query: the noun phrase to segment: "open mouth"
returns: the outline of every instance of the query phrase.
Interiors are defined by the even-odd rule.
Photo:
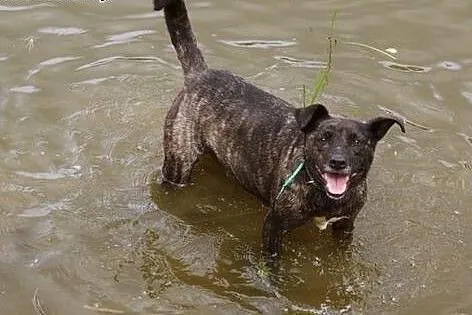
[[[331,172],[327,172],[322,174],[322,176],[325,181],[325,187],[327,191],[328,196],[334,199],[339,199],[343,197],[347,191],[349,182],[350,176],[349,174],[335,173]]]

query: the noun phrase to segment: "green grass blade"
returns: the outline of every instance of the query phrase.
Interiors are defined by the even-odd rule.
[[[336,45],[337,41],[333,36],[334,32],[336,16],[338,11],[335,11],[332,16],[330,25],[330,29],[328,39],[329,44],[328,49],[328,59],[326,67],[320,71],[316,78],[312,83],[312,87],[305,99],[305,103],[309,104],[313,104],[319,97],[324,91],[327,85],[329,80],[329,76],[333,66],[333,60],[332,58],[334,46]]]

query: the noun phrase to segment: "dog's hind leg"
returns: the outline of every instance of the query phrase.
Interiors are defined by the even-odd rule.
[[[184,185],[188,183],[190,179],[190,176],[193,164],[197,161],[199,155],[186,152],[185,156],[181,156],[177,153],[173,151],[168,151],[170,152],[166,152],[162,169],[163,181],[176,185]]]
[[[186,185],[190,180],[190,175],[193,166],[198,159],[200,154],[192,140],[187,137],[188,136],[175,139],[172,141],[166,140],[164,143],[164,160],[162,169],[163,181],[176,185]]]
[[[164,160],[162,169],[163,181],[176,185],[186,185],[189,181],[192,168],[195,163],[201,154],[201,150],[198,145],[195,139],[195,135],[192,122],[187,120],[185,115],[179,115],[178,106],[172,106],[167,115],[164,131]],[[176,98],[177,103],[181,98]]]
[[[195,143],[189,134],[178,133],[179,130],[166,129],[164,136],[164,160],[162,169],[163,181],[176,185],[184,185],[189,183],[191,171],[193,166],[200,156],[200,153]]]

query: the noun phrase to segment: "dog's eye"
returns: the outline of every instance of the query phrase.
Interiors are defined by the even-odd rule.
[[[319,141],[323,143],[327,142],[331,137],[331,133],[327,132],[323,134],[319,137]]]
[[[365,142],[365,139],[359,138],[355,138],[351,140],[353,141],[351,142],[353,146],[359,146],[365,144],[366,140]]]
[[[319,140],[321,143],[326,143],[328,141],[329,137],[328,135],[324,135],[320,137]]]
[[[353,133],[348,136],[348,141],[352,144],[350,145],[356,146],[361,145],[364,141],[364,139]]]

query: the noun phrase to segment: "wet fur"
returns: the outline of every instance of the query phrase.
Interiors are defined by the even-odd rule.
[[[213,153],[228,172],[247,190],[261,199],[269,210],[264,220],[263,233],[263,251],[267,259],[273,260],[280,256],[283,234],[319,215],[328,218],[344,216],[348,218],[334,223],[333,230],[339,238],[349,240],[354,226],[354,220],[366,201],[367,191],[366,177],[374,156],[375,145],[395,122],[404,130],[403,122],[392,118],[377,118],[367,123],[353,120],[331,117],[323,105],[313,105],[303,109],[297,109],[285,101],[260,89],[227,71],[208,69],[194,38],[183,0],[155,0],[154,5],[157,10],[164,8],[167,26],[185,75],[185,84],[167,113],[164,130],[164,151],[165,157],[162,170],[164,181],[178,186],[189,183],[192,167],[201,155],[208,152]],[[333,199],[328,196],[319,169],[328,167],[334,156],[349,165],[349,169],[358,171],[343,198]],[[305,161],[305,165],[292,184],[276,199],[280,189],[285,180],[294,170],[300,161]],[[309,180],[314,180],[314,184],[308,184]]]

